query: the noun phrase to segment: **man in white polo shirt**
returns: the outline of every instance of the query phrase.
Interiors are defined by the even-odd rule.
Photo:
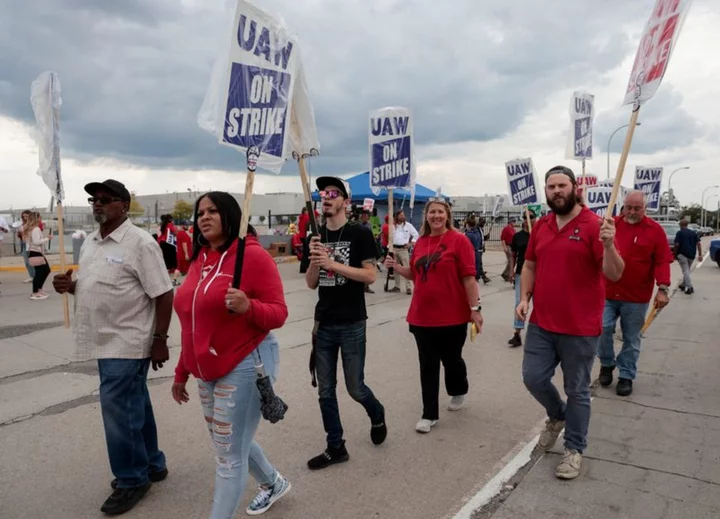
[[[111,484],[114,491],[100,509],[106,514],[117,515],[127,512],[141,500],[153,482],[159,482],[167,476],[165,456],[159,447],[156,425],[147,384],[148,369],[158,370],[168,361],[167,334],[172,313],[173,290],[160,249],[149,233],[135,226],[128,218],[131,195],[122,183],[110,179],[100,183],[91,183],[85,186],[96,222],[100,223],[100,229],[87,237],[80,251],[78,277],[72,281],[72,270],[55,276],[53,283],[56,292],[74,294],[74,331],[76,346],[75,360],[97,359],[100,379],[100,401],[110,465],[115,478]]]
[[[419,238],[419,234],[412,224],[406,221],[404,213],[401,209],[395,215],[393,238],[392,242],[395,261],[402,266],[408,266],[410,262],[410,256],[409,252],[413,242]],[[413,286],[411,280],[406,280],[403,276],[395,275],[395,287],[389,292],[401,292],[400,286],[401,280],[406,284],[406,293],[411,296]]]

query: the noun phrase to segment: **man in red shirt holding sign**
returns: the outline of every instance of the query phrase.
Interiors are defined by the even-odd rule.
[[[622,276],[624,264],[614,244],[615,226],[613,219],[603,220],[579,203],[574,173],[569,168],[557,166],[546,172],[546,201],[552,212],[539,220],[532,229],[521,276],[521,298],[516,310],[518,319],[527,319],[531,297],[534,303],[527,334],[522,369],[523,381],[530,392],[546,410],[548,417],[545,431],[541,434],[538,445],[546,451],[553,447],[561,431],[565,428],[565,454],[556,471],[556,477],[563,479],[575,479],[579,474],[583,451],[586,446],[590,412],[590,393],[591,371],[601,333],[605,291],[604,277],[617,282]],[[562,367],[567,404],[562,400],[551,380],[559,363]]]
[[[501,276],[505,281],[510,282],[512,281],[513,274],[511,270],[512,256],[511,246],[513,238],[516,232],[514,225],[517,220],[513,217],[508,219],[508,224],[501,230],[501,243],[506,256],[506,264]]]
[[[614,368],[619,367],[619,378],[615,393],[621,396],[631,395],[633,381],[636,377],[638,360],[641,346],[640,335],[656,281],[658,289],[654,305],[661,309],[669,303],[669,287],[671,280],[670,265],[673,259],[663,227],[645,215],[645,198],[642,191],[632,191],[625,198],[623,215],[615,218],[617,246],[626,266],[620,281],[606,283],[606,299],[603,317],[603,331],[598,352],[601,363],[600,384],[604,387],[612,385]],[[615,358],[613,337],[618,317],[621,323],[623,342],[622,351]]]

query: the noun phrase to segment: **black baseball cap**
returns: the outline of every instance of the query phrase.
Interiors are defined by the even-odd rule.
[[[556,174],[563,174],[570,178],[571,182],[576,185],[576,178],[574,173],[571,169],[565,166],[559,165],[548,170],[545,176],[546,183],[549,177],[550,176]]]
[[[95,182],[87,184],[84,188],[86,192],[92,196],[96,194],[97,190],[102,189],[109,191],[125,202],[131,202],[131,195],[123,183],[113,179],[109,179],[102,182]]]
[[[325,176],[317,178],[316,183],[318,190],[323,191],[329,186],[337,187],[344,197],[346,199],[351,199],[351,191],[348,183],[342,179],[337,177],[328,176]]]

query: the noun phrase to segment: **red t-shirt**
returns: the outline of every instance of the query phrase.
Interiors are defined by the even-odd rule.
[[[513,236],[515,235],[516,230],[512,224],[508,224],[508,225],[504,227],[501,233],[501,241],[507,245],[511,245]]]
[[[389,225],[390,224],[386,223],[382,225],[381,230],[381,246],[384,247],[388,247],[388,241]]]
[[[182,245],[185,244],[187,245],[188,253],[189,256],[192,256],[192,238],[188,232],[181,228],[177,233],[177,252],[178,258],[182,258],[184,261],[185,255]]]
[[[466,236],[454,230],[449,230],[440,236],[424,236],[419,239],[414,248],[410,263],[414,278],[415,287],[407,319],[408,323],[412,325],[430,327],[448,326],[469,323],[471,314],[470,307],[463,281],[467,276],[475,280],[475,252],[471,243]]]
[[[625,221],[622,216],[614,217],[616,228],[616,241],[619,252],[625,263],[625,267],[621,278],[617,283],[606,279],[606,299],[637,303],[648,303],[652,297],[655,282],[669,286],[671,282],[671,271],[670,266],[674,259],[664,230],[658,223],[647,217],[637,224],[630,224]]]
[[[601,219],[585,206],[577,216],[558,231],[556,217],[552,213],[543,217],[533,226],[525,257],[526,262],[536,262],[532,312],[530,322],[549,332],[577,336],[599,336],[602,331],[602,317],[605,300],[605,281],[602,269],[604,247],[599,238]]]
[[[174,307],[180,321],[182,352],[175,371],[175,382],[186,382],[190,374],[205,381],[215,380],[230,372],[261,343],[270,331],[281,327],[286,321],[288,313],[278,268],[273,259],[255,237],[248,237],[245,250],[242,279],[240,287],[250,299],[250,308],[244,315],[230,314],[225,307],[225,295],[233,279],[237,248],[237,240],[224,254],[204,248],[190,267],[187,277],[175,294]]]
[[[172,222],[167,224],[165,232],[161,232],[158,238],[158,243],[167,242],[172,245],[176,245],[176,240],[177,232],[175,227]]]

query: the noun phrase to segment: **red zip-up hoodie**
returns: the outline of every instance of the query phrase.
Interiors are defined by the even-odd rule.
[[[270,331],[282,327],[288,316],[281,278],[276,263],[255,237],[247,236],[240,290],[246,293],[251,303],[248,311],[241,315],[228,313],[225,303],[225,295],[232,282],[237,248],[237,240],[224,254],[204,247],[191,265],[186,279],[176,293],[174,307],[180,321],[182,333],[182,351],[175,373],[175,382],[186,382],[190,374],[205,381],[217,380],[230,372],[263,341]]]

